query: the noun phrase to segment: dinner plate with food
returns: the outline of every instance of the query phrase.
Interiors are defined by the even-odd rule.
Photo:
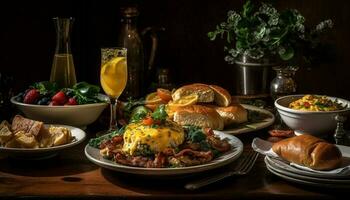
[[[231,162],[238,158],[241,154],[243,150],[243,145],[241,141],[233,135],[226,134],[220,131],[214,131],[210,128],[204,128],[192,125],[181,125],[169,119],[166,110],[165,105],[159,105],[153,112],[149,112],[141,106],[135,114],[131,119],[129,123],[119,130],[97,138],[91,139],[89,143],[85,148],[85,154],[90,161],[102,167],[113,170],[123,172],[142,175],[150,175],[157,176],[186,174],[204,171],[222,166]]]
[[[1,122],[0,127],[0,154],[7,155],[17,158],[26,159],[41,159],[54,156],[62,150],[76,145],[82,142],[86,138],[86,133],[82,130],[78,128],[66,125],[50,124],[45,124],[41,121],[37,121],[25,118],[20,115],[16,115],[13,119],[11,124],[6,121]]]
[[[197,126],[205,128],[210,128],[232,134],[236,134],[254,131],[267,127],[274,122],[274,115],[269,111],[250,105],[240,104],[237,99],[233,96],[225,89],[216,85],[210,85],[199,83],[192,84],[186,85],[172,91],[158,88],[156,92],[151,93],[147,95],[144,101],[130,102],[125,103],[122,110],[125,111],[121,115],[127,118],[131,116],[131,120],[139,115],[138,111],[140,106],[144,106],[146,108],[140,110],[153,110],[160,105],[165,105],[165,111],[167,112],[169,120],[173,121],[180,125],[188,125]]]

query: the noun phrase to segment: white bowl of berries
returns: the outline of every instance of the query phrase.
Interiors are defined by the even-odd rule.
[[[11,102],[27,117],[31,119],[41,121],[52,124],[62,124],[84,128],[88,125],[96,121],[108,104],[108,97],[99,93],[99,87],[82,81],[71,88],[64,88],[58,89],[57,85],[47,82],[40,82],[36,83],[24,92],[17,95],[11,98]]]

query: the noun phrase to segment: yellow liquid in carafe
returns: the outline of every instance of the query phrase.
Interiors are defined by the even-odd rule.
[[[103,89],[107,95],[113,98],[118,98],[121,94],[125,88],[127,81],[127,67],[126,58],[124,57],[117,57],[107,62],[102,65],[101,70],[100,77],[101,85]]]
[[[59,85],[58,86],[63,88],[68,87],[72,87],[76,82],[75,68],[74,66],[72,54],[55,54],[54,56],[50,79],[51,82],[55,82]]]

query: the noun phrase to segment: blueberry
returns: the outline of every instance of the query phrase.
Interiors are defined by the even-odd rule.
[[[40,105],[48,105],[48,104],[50,100],[50,98],[48,97],[44,97],[40,100],[43,104]]]
[[[47,102],[43,101],[43,99],[40,100],[36,103],[39,105],[47,105]]]

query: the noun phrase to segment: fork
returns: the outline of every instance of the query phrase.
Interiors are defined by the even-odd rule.
[[[229,177],[236,175],[244,175],[248,173],[252,168],[258,156],[258,152],[252,151],[251,151],[246,155],[245,155],[235,167],[234,169],[229,171],[218,174],[208,177],[186,184],[185,187],[186,189],[193,190],[198,189],[204,186],[214,183],[223,179]]]

